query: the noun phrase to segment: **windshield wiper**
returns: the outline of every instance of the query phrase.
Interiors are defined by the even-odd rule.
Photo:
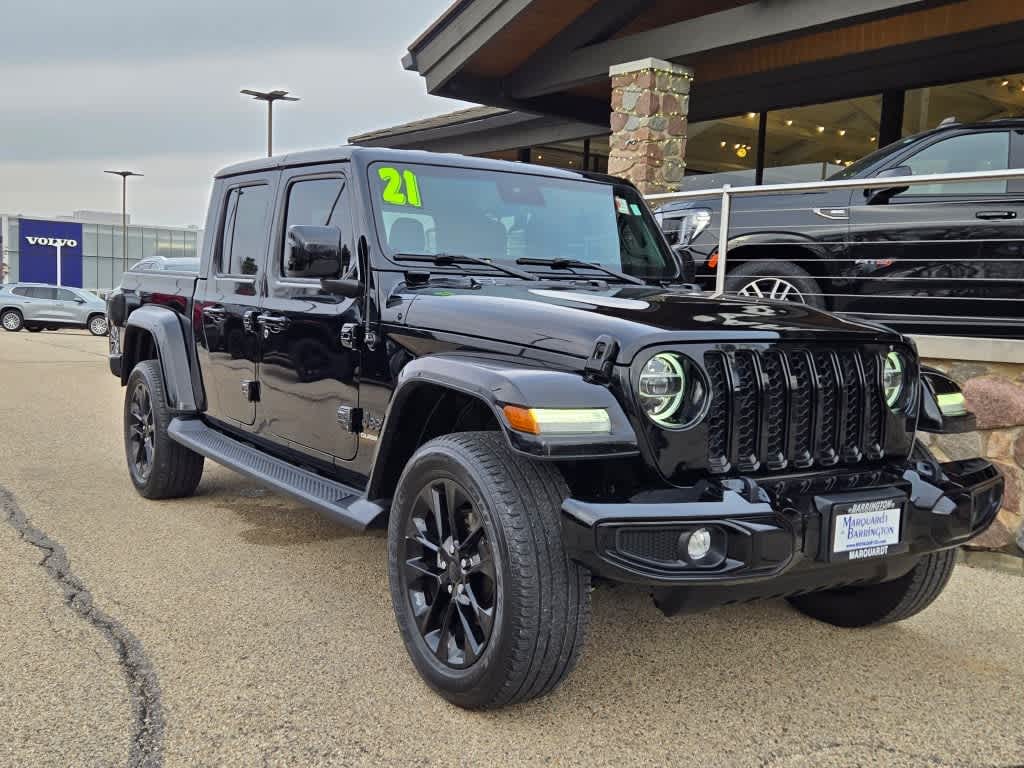
[[[531,281],[539,280],[538,276],[527,271],[479,257],[460,254],[442,253],[430,255],[426,254],[398,253],[393,255],[394,259],[400,261],[412,261],[430,263],[436,266],[450,266],[464,264],[475,264],[490,267],[512,276]]]
[[[522,265],[548,266],[556,270],[578,268],[586,268],[595,269],[609,275],[630,283],[640,285],[646,285],[645,281],[636,277],[610,268],[597,263],[591,263],[580,260],[561,258],[546,259],[534,258],[518,258],[515,263]]]

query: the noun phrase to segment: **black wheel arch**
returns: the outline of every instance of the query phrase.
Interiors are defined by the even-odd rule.
[[[198,411],[197,400],[193,386],[186,338],[177,315],[169,309],[148,305],[135,310],[128,319],[122,335],[122,356],[121,373],[122,385],[126,384],[131,372],[138,363],[145,360],[158,360],[161,369],[168,402],[177,413],[194,413]]]
[[[391,497],[405,465],[418,448],[433,438],[455,432],[494,430],[502,433],[512,451],[535,459],[559,461],[634,456],[638,453],[637,438],[619,403],[607,388],[587,382],[578,373],[537,368],[518,362],[442,354],[417,358],[403,368],[381,429],[378,450],[367,488],[368,499],[383,499]],[[538,437],[511,430],[501,409],[506,404],[534,407],[567,408],[606,408],[613,424],[612,434],[598,438]]]
[[[811,240],[803,236],[791,233],[754,233],[735,238],[730,241],[727,256],[727,272],[743,263],[762,260],[775,260],[791,262],[802,268],[818,281],[830,281],[835,275],[835,266],[829,246]]]

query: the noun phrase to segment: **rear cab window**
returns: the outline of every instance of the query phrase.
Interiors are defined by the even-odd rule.
[[[232,188],[228,193],[215,269],[218,275],[240,276],[251,277],[259,272],[266,246],[266,227],[270,198],[270,188],[266,183]]]

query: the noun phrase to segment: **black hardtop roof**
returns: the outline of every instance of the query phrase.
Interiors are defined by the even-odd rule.
[[[568,179],[587,179],[610,183],[630,184],[629,182],[602,174],[569,170],[510,161],[434,152],[348,145],[311,150],[241,162],[223,168],[216,173],[216,179],[257,172],[348,161],[358,158],[365,163],[377,161],[445,165],[503,172],[514,172]]]

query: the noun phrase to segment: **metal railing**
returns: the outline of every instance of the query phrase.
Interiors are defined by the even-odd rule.
[[[879,190],[920,185],[1024,180],[1024,169],[1009,170],[849,179],[753,186],[738,186],[724,185],[718,188],[647,195],[646,199],[654,207],[667,202],[720,198],[720,206],[714,298],[725,295],[730,251],[732,203],[735,198],[839,190]],[[1012,298],[996,298],[949,296],[942,298],[949,301],[1012,301],[1018,310],[1012,318],[978,317],[970,319],[997,322],[1001,319],[1024,321],[1024,192],[1012,195],[1023,214],[1019,220],[1012,216],[1022,227],[1020,236],[1000,241],[1020,243],[1020,258],[982,259],[938,259],[934,261],[962,262],[967,261],[996,261],[1007,264],[1017,263],[1021,265],[1018,277],[1009,276],[993,279],[1019,285],[1020,291]],[[855,212],[861,208],[876,208],[866,200],[862,203],[834,204],[835,209],[846,208],[848,227],[856,223]],[[895,248],[911,243],[931,242],[951,244],[957,240],[914,241],[894,239],[886,242]],[[978,204],[997,207],[1003,202],[997,194],[981,192],[985,199]],[[943,281],[957,278],[901,276],[892,279],[903,281]],[[891,279],[885,276],[851,276],[841,278],[848,281]],[[905,315],[910,317],[943,319],[944,316],[921,315],[911,312],[894,312],[893,315]],[[851,240],[833,241],[829,245],[851,245]],[[970,277],[965,279],[980,283],[993,278]],[[776,244],[799,248],[799,243],[780,242]],[[958,201],[940,198],[936,202],[963,204]],[[849,296],[854,295],[822,292],[822,296]],[[916,201],[907,205],[931,205],[930,201]],[[930,260],[919,258],[893,260],[918,262]],[[917,295],[904,297],[894,295],[891,299],[922,298]],[[765,214],[781,211],[767,208],[759,212]],[[992,240],[971,239],[979,245]],[[750,227],[760,231],[768,227]],[[816,257],[805,261],[822,261]],[[747,215],[758,211],[746,210]],[[850,312],[860,316],[866,313]]]

